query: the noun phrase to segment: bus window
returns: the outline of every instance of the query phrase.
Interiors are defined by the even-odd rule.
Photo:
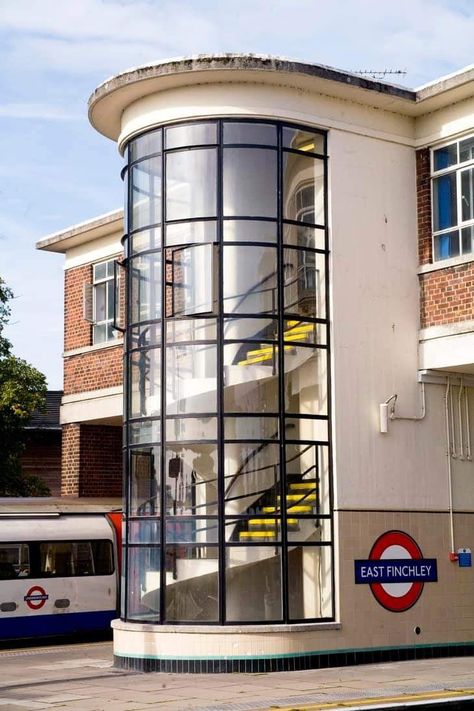
[[[106,540],[96,541],[83,541],[49,542],[40,543],[40,575],[50,577],[90,576],[95,575],[110,575],[113,571],[112,543]]]
[[[4,543],[0,545],[0,580],[6,580],[21,577],[28,577],[30,573],[29,548],[27,544],[19,543]]]

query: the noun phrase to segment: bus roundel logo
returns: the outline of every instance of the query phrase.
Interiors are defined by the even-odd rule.
[[[393,530],[382,534],[375,542],[370,552],[368,560],[355,560],[355,582],[368,584],[376,600],[386,609],[393,612],[403,612],[411,608],[418,600],[423,590],[424,584],[428,582],[437,582],[437,559],[424,559],[420,548],[414,539],[405,532]]]
[[[34,610],[38,610],[42,608],[49,597],[44,588],[40,586],[36,585],[30,588],[27,592],[28,593],[24,596],[24,600],[30,609]]]

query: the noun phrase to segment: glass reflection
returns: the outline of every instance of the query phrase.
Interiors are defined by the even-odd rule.
[[[289,605],[290,619],[295,620],[329,618],[333,616],[332,603],[332,587],[331,550],[330,546],[299,546],[291,549],[288,554],[288,574],[287,579],[289,598]]]
[[[312,132],[307,130],[287,127],[283,127],[283,146],[295,150],[306,152],[321,154],[325,154],[325,134]]]
[[[272,547],[249,547],[239,546],[226,549],[226,601],[227,619],[234,622],[243,621],[247,622],[272,621],[278,621],[282,619],[281,584],[281,549]]]
[[[131,445],[138,444],[144,444],[152,442],[160,442],[160,420],[146,420],[129,424],[129,442]]]
[[[161,316],[161,253],[159,252],[133,258],[130,263],[131,291],[130,316],[131,323],[159,319]]]
[[[225,443],[224,450],[225,504],[225,511],[227,515],[266,513],[276,512],[280,504],[280,478],[279,445],[275,443],[263,442],[235,443]]]
[[[172,516],[208,516],[217,514],[218,498],[217,469],[217,446],[213,444],[205,444],[199,443],[182,445],[177,443],[170,446],[166,451],[166,471],[164,479],[166,507],[166,513]]]
[[[324,318],[326,311],[325,276],[325,256],[309,250],[296,250],[285,247],[284,252],[284,305],[286,313],[292,313],[300,316]]]
[[[224,143],[245,143],[249,144],[276,145],[277,141],[277,133],[276,126],[272,125],[259,123],[229,122],[223,123],[223,137]]]
[[[324,161],[308,156],[291,153],[286,153],[283,158],[283,215],[285,219],[321,225],[325,225],[324,186]]]
[[[226,313],[265,313],[276,314],[278,306],[277,272],[276,249],[271,247],[243,246],[236,246],[226,245],[224,249],[223,263],[224,309]]]
[[[130,142],[129,147],[130,152],[129,157],[130,163],[140,158],[148,156],[151,154],[161,152],[161,129],[150,131],[136,138]]]
[[[166,159],[166,220],[173,220],[216,216],[217,204],[217,149],[195,149],[186,151],[167,154]]]
[[[275,218],[277,214],[277,152],[273,150],[245,148],[225,148],[224,152],[223,183],[224,216],[254,216]]]
[[[131,194],[132,198],[131,221],[131,229],[135,229],[161,223],[161,156],[142,161],[132,167],[131,176]]]
[[[158,447],[146,447],[148,448],[132,449],[130,453],[130,507],[129,514],[133,516],[150,516],[159,515],[160,509],[160,452]]]
[[[159,621],[160,599],[160,547],[135,547],[129,546],[127,552],[127,572],[128,594],[127,605],[129,619],[146,622],[153,621]]]
[[[180,545],[168,545],[166,549],[166,616],[168,621],[193,621],[198,622],[218,621],[218,549],[213,547],[200,547]]]
[[[252,243],[264,242],[275,243],[277,238],[277,226],[276,222],[260,220],[225,220],[223,224],[223,240],[229,242],[254,242]]]
[[[207,412],[212,413],[217,411],[217,351],[215,345],[184,345],[168,346],[166,350],[166,414],[193,414]]]
[[[327,351],[323,349],[317,349],[288,344],[285,348],[284,354],[285,374],[284,379],[285,401],[285,412],[303,415],[328,415],[327,401],[328,397],[327,388]]]
[[[161,411],[161,348],[156,348],[148,350],[143,350],[132,353],[130,367],[130,402],[129,409],[130,417],[158,416]]]
[[[277,348],[276,344],[235,343],[224,345],[224,408],[227,413],[238,412],[261,412],[278,413],[278,369]]]
[[[203,123],[201,124],[184,124],[179,126],[169,127],[165,128],[165,140],[167,149],[172,149],[186,146],[210,144],[215,144],[217,141],[217,123]]]

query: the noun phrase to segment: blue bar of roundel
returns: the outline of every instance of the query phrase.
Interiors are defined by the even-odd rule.
[[[398,559],[396,560],[385,559],[381,560],[355,560],[355,584],[390,583],[437,582],[437,563],[436,559]]]

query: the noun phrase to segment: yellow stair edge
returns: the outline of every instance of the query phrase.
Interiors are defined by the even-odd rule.
[[[297,494],[286,494],[286,502],[311,502],[316,501],[316,494],[308,494],[301,493]],[[282,498],[278,495],[277,499],[279,502]]]
[[[299,482],[295,483],[290,483],[288,487],[292,490],[303,490],[316,491],[317,486],[315,482]]]
[[[267,531],[244,531],[239,533],[240,540],[245,539],[251,539],[272,538],[276,538],[276,532],[271,530]]]
[[[248,523],[250,527],[251,526],[264,526],[262,525],[271,526],[278,526],[280,523],[280,519],[250,519]],[[287,519],[287,525],[298,525],[298,519],[291,519]]]
[[[308,505],[293,505],[287,508],[287,513],[308,513],[312,512],[312,506]],[[263,507],[262,510],[263,513],[280,513],[280,508],[276,507]]]

